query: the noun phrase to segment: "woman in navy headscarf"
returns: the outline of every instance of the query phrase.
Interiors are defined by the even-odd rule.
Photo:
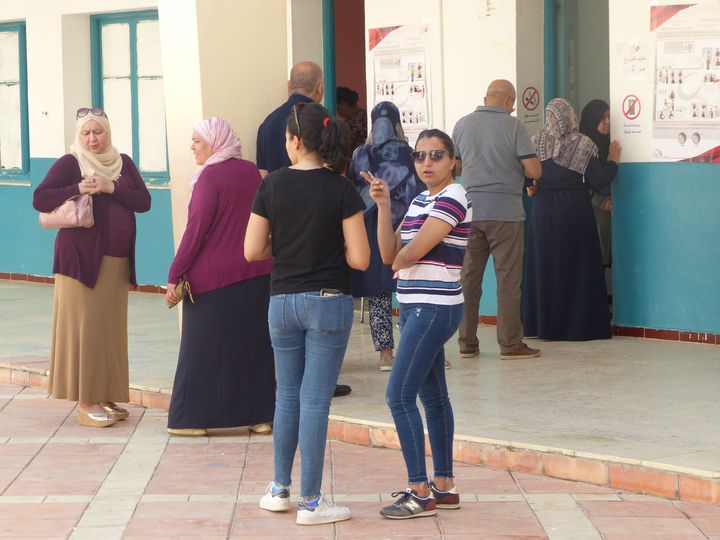
[[[610,140],[610,123],[609,104],[599,99],[593,99],[585,106],[582,112],[578,131],[590,138],[598,148],[598,157],[605,168],[613,169],[613,162],[609,159],[609,155],[611,146],[619,147],[619,142]],[[607,189],[591,190],[591,199],[598,230],[605,271],[605,278],[609,299],[612,294],[611,220],[612,204],[611,190],[608,185]]]
[[[394,345],[392,321],[392,293],[394,289],[393,273],[391,267],[382,263],[377,241],[377,207],[369,194],[369,184],[360,176],[360,172],[369,172],[373,175],[387,181],[392,201],[391,211],[394,229],[398,226],[416,195],[425,189],[423,182],[416,176],[411,147],[407,142],[401,125],[399,109],[388,100],[377,104],[371,112],[371,130],[369,142],[355,150],[347,175],[355,184],[366,206],[364,219],[371,250],[370,266],[365,272],[353,271],[353,295],[357,297],[369,297],[370,327],[375,349],[380,352],[379,369],[383,371],[391,371]]]

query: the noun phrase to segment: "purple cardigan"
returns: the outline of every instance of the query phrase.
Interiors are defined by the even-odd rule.
[[[189,206],[187,225],[175,257],[169,270],[168,282],[175,284],[182,278],[188,279],[192,293],[197,294],[218,289],[228,285],[259,276],[271,274],[272,260],[249,262],[244,258],[244,238],[254,196],[262,180],[257,167],[249,161],[234,158],[205,167],[194,188]]]
[[[56,237],[53,268],[53,272],[69,276],[78,280],[87,286],[93,288],[97,280],[103,256],[106,252],[109,228],[113,226],[109,219],[109,206],[112,200],[128,212],[132,225],[132,248],[130,256],[130,271],[129,282],[135,285],[135,248],[136,226],[134,212],[147,212],[151,205],[150,195],[135,165],[129,156],[121,154],[123,164],[121,174],[116,183],[114,193],[93,195],[94,226],[90,228],[76,228],[60,229]],[[72,196],[79,194],[79,183],[81,179],[81,172],[76,156],[67,154],[56,161],[36,189],[33,198],[33,207],[40,212],[50,212]]]

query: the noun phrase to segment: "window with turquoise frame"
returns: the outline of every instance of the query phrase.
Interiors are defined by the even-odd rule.
[[[91,17],[93,92],[93,104],[103,107],[111,123],[113,144],[121,152],[131,156],[148,184],[165,184],[169,181],[161,54],[157,10],[116,14],[100,15]]]
[[[26,55],[25,24],[21,22],[0,24],[0,182],[5,178],[22,176],[28,173],[29,165],[29,146],[28,123]]]

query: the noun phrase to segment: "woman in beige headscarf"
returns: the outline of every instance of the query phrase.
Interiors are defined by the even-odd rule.
[[[128,283],[136,284],[134,250],[136,233],[135,212],[147,212],[150,208],[150,195],[131,157],[119,153],[112,144],[110,126],[106,115],[100,107],[78,109],[74,141],[70,152],[56,161],[34,193],[33,206],[37,211],[50,212],[68,199],[79,194],[91,194],[93,201],[94,227],[60,229],[56,237],[53,270],[55,277],[55,286],[49,393],[54,398],[78,401],[77,418],[79,424],[94,427],[105,427],[127,417],[130,413],[116,404],[129,401],[127,338]]]

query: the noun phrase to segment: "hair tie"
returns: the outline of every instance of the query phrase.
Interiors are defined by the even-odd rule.
[[[330,119],[329,115],[328,117],[325,117],[323,121],[323,125],[326,129],[328,127]]]

